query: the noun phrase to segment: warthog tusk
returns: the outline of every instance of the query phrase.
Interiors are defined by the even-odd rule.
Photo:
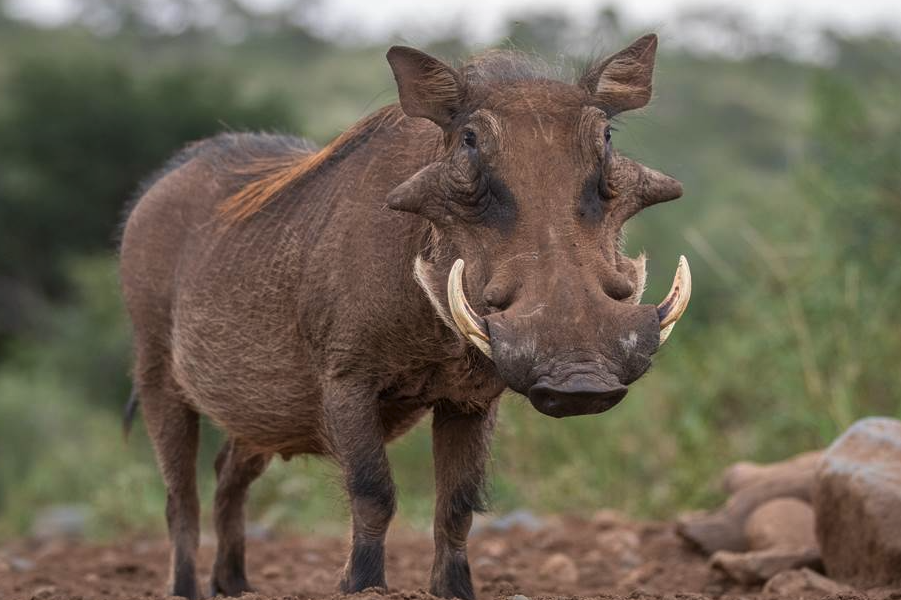
[[[691,294],[691,275],[687,259],[682,255],[679,260],[671,289],[663,301],[657,306],[657,310],[660,323],[660,346],[667,340],[675,324],[680,318],[688,306]]]
[[[463,259],[457,259],[449,272],[447,291],[451,315],[458,329],[464,337],[491,359],[492,355],[489,335],[483,318],[476,314],[467,301],[463,288],[463,277],[464,263]]]

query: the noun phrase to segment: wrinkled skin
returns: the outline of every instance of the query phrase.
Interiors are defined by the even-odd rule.
[[[554,416],[597,413],[613,406],[647,367],[658,345],[660,323],[655,306],[638,304],[644,281],[644,260],[631,261],[618,252],[621,225],[644,207],[679,196],[679,183],[616,154],[606,134],[610,119],[619,112],[644,106],[650,97],[656,37],[646,36],[621,52],[592,65],[576,86],[539,77],[516,54],[489,54],[457,70],[410,48],[393,48],[387,55],[398,83],[400,103],[369,116],[321,151],[296,138],[244,134],[219,136],[185,149],[147,188],[127,220],[121,250],[121,281],[134,335],[136,393],[167,490],[167,519],[172,547],[170,593],[190,598],[202,596],[195,569],[200,527],[196,469],[200,414],[212,420],[229,438],[216,461],[217,483],[213,519],[218,541],[210,592],[236,596],[251,588],[244,567],[244,503],[248,489],[274,455],[314,454],[329,457],[341,467],[352,514],[352,546],[340,585],[346,593],[384,585],[384,539],[397,502],[384,446],[431,411],[436,482],[435,555],[429,590],[440,597],[475,598],[465,548],[473,512],[483,509],[485,467],[499,396],[506,386],[528,395],[537,409]],[[465,291],[490,334],[491,361],[460,335],[449,315],[447,284],[452,262],[465,259]]]

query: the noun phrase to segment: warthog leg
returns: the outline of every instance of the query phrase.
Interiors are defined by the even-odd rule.
[[[196,484],[196,463],[199,434],[199,415],[181,401],[174,383],[158,385],[141,385],[139,391],[145,424],[155,450],[158,465],[167,489],[167,500],[166,513],[171,549],[169,588],[172,596],[180,596],[193,600],[199,597],[195,567],[196,554],[199,542],[199,502]]]
[[[331,452],[343,469],[345,485],[349,496],[352,516],[352,547],[339,588],[345,593],[355,593],[371,587],[386,588],[384,558],[385,535],[396,508],[395,490],[385,449],[385,439],[375,392],[368,387],[333,380],[326,388],[323,399],[327,435]]]
[[[243,452],[233,441],[228,441],[219,452],[215,463],[217,482],[214,504],[214,521],[218,542],[215,562],[211,582],[211,595],[238,596],[252,589],[247,581],[245,569],[245,528],[244,507],[249,486],[264,472],[270,457],[268,456]]]
[[[472,512],[484,510],[483,489],[485,477],[485,465],[490,449],[490,442],[495,420],[497,401],[487,407],[465,413],[451,403],[441,403],[435,407],[433,421],[433,450],[437,492],[434,524],[435,558],[431,574],[430,593],[438,597],[474,600],[475,596],[467,556],[467,538],[472,522]]]

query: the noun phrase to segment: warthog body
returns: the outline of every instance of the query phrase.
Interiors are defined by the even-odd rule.
[[[413,49],[395,48],[388,52],[402,102],[370,115],[321,151],[290,136],[226,134],[189,146],[147,188],[127,220],[121,252],[121,280],[134,331],[136,392],[168,491],[167,517],[172,545],[171,592],[191,598],[199,596],[195,572],[199,516],[195,471],[199,415],[207,415],[229,438],[218,457],[214,520],[218,541],[211,591],[233,596],[249,589],[244,568],[243,504],[249,487],[274,455],[318,454],[334,458],[343,470],[353,518],[353,544],[340,586],[346,593],[384,584],[384,536],[395,509],[395,494],[384,446],[431,411],[437,493],[431,590],[436,596],[474,598],[465,546],[473,512],[484,507],[481,492],[498,395],[508,386],[528,395],[538,409],[555,416],[601,412],[616,403],[648,366],[671,308],[637,304],[644,278],[644,264],[621,256],[618,241],[622,224],[642,207],[680,195],[679,183],[613,153],[607,128],[612,114],[647,103],[656,39],[648,35],[620,53],[589,68],[578,86],[553,81],[510,52],[489,54],[456,71]],[[448,300],[449,271],[456,258],[464,258],[471,316],[460,322],[461,305]]]

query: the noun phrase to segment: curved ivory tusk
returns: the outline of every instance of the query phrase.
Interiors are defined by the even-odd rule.
[[[457,259],[450,270],[447,289],[449,305],[452,317],[461,334],[487,356],[491,359],[492,355],[490,344],[490,338],[483,318],[475,313],[466,299],[463,287],[463,275],[464,263],[463,259]]]
[[[691,275],[687,259],[682,255],[679,260],[671,289],[663,301],[657,306],[657,310],[660,323],[660,346],[667,340],[675,324],[686,310],[691,296]]]

